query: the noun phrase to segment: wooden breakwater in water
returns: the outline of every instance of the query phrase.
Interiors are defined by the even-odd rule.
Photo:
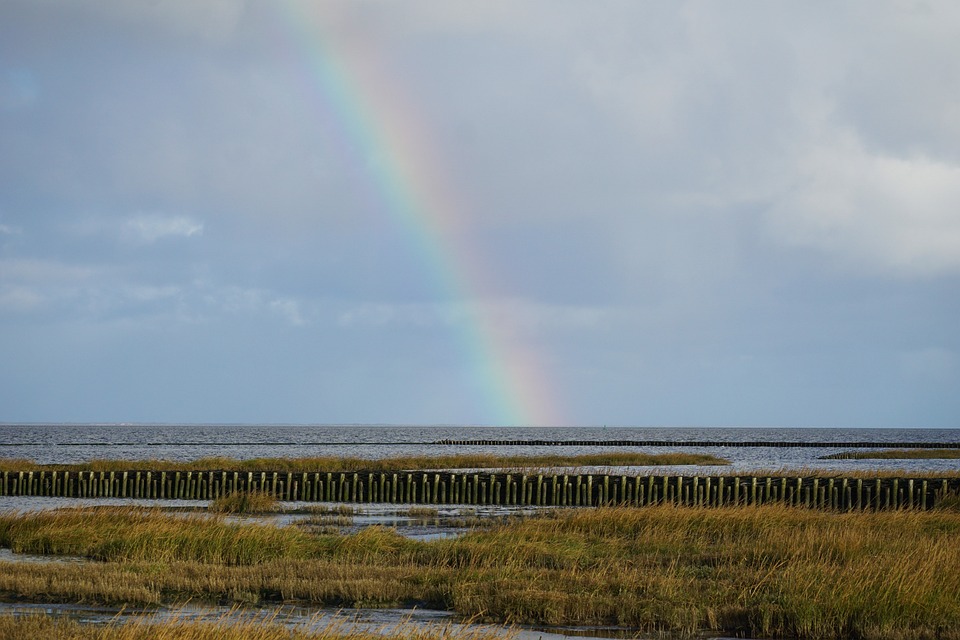
[[[399,472],[156,471],[8,471],[0,473],[0,496],[49,496],[54,497],[210,500],[235,491],[265,491],[287,501],[544,506],[664,505],[711,506],[781,504],[841,510],[868,509],[932,508],[942,497],[960,495],[960,478],[871,478],[756,476],[629,476],[623,475],[429,471]]]
[[[759,448],[763,447],[778,448],[832,448],[921,449],[960,449],[960,442],[923,442],[915,441],[893,442],[869,441],[769,441],[677,440],[463,440],[446,439],[438,441],[418,444],[461,446],[541,446],[558,447],[565,446],[588,447],[702,447]]]

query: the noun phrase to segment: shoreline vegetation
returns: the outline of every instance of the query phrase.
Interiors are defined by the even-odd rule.
[[[498,456],[486,454],[472,454],[441,456],[402,456],[377,459],[342,457],[261,458],[243,460],[223,457],[207,457],[189,461],[149,460],[118,460],[98,459],[76,464],[40,464],[28,459],[0,458],[0,471],[67,471],[71,472],[84,471],[256,471],[309,472],[321,470],[330,472],[442,470],[469,469],[578,467],[607,466],[723,466],[731,464],[728,460],[707,454],[675,453],[652,454],[625,452],[610,452],[569,456],[555,455],[525,456]]]
[[[721,509],[665,504],[642,507],[599,506],[588,509],[562,508],[483,522],[457,537],[423,540],[408,539],[393,528],[373,525],[348,533],[309,520],[287,524],[241,519],[230,514],[276,512],[277,494],[240,491],[218,497],[204,513],[172,512],[157,507],[101,506],[0,514],[0,546],[13,552],[63,558],[70,562],[0,562],[0,600],[39,603],[91,603],[120,606],[173,606],[187,602],[270,608],[292,603],[328,607],[427,607],[451,611],[465,619],[499,624],[608,625],[670,637],[699,637],[703,634],[829,640],[854,637],[863,640],[960,640],[960,500],[951,493],[928,510],[902,509],[839,512],[773,504],[728,505]],[[399,457],[380,460],[353,458],[205,458],[187,462],[148,460],[97,460],[75,465],[40,465],[28,460],[0,459],[0,471],[236,470],[296,472],[320,468],[346,471],[728,464],[712,455],[611,453],[576,456],[490,456]],[[137,617],[130,623],[97,627],[108,640],[216,638],[368,640],[361,631],[348,636],[279,627],[263,619],[250,627],[244,619],[225,626],[249,631],[238,635],[206,622]],[[82,638],[88,628],[71,621],[42,616],[0,616],[0,640],[17,637]],[[388,637],[433,640],[430,630],[410,627]],[[823,477],[833,472],[817,470],[810,473]],[[466,636],[481,640],[481,631]]]
[[[267,605],[293,602],[346,607],[422,606],[451,610],[467,618],[507,624],[620,625],[641,631],[689,637],[703,632],[761,637],[897,639],[960,638],[960,514],[954,506],[939,510],[837,513],[778,506],[734,507],[722,510],[663,506],[644,508],[563,509],[500,523],[453,538],[425,541],[408,540],[392,529],[375,526],[347,535],[313,532],[300,527],[236,522],[224,517],[172,515],[153,508],[99,507],[0,516],[0,545],[15,552],[86,557],[90,563],[0,563],[0,593],[8,600],[139,605],[174,604],[185,601]]]
[[[97,627],[96,636],[97,640],[450,640],[510,640],[510,633],[497,633],[485,627],[474,630],[441,628],[437,630],[426,630],[412,623],[402,623],[394,628],[369,631],[351,629],[347,623],[333,622],[314,631],[310,626],[322,620],[316,618],[291,627],[278,622],[272,614],[244,618],[239,611],[234,611],[214,621],[196,620],[174,615],[172,619],[162,619],[144,615],[132,621],[116,619]],[[89,625],[63,617],[44,614],[34,614],[22,616],[0,615],[0,640],[21,640],[25,638],[43,638],[47,640],[87,640],[92,637]]]
[[[848,451],[822,456],[820,460],[899,460],[922,459],[960,459],[960,449],[889,449],[876,451]]]

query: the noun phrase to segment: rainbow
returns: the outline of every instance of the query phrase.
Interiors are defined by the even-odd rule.
[[[344,41],[298,4],[287,1],[279,3],[283,30],[292,36],[298,55],[302,55],[326,108],[331,109],[354,151],[352,161],[362,165],[376,187],[380,206],[404,233],[443,298],[467,309],[466,315],[455,324],[459,343],[486,424],[532,426],[562,424],[558,403],[536,349],[518,339],[510,330],[510,323],[498,319],[486,300],[495,299],[496,288],[483,259],[471,243],[463,212],[467,210],[442,169],[444,165],[415,106],[387,79],[376,62],[376,46],[370,42]]]

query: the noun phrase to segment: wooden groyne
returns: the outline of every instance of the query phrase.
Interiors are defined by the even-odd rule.
[[[751,476],[638,476],[594,474],[495,473],[435,471],[401,472],[337,472],[141,471],[8,471],[0,473],[0,496],[210,500],[235,491],[265,491],[289,501],[379,503],[549,506],[653,505],[666,503],[691,506],[711,506],[781,504],[841,510],[930,508],[945,496],[960,496],[960,478],[875,478]]]
[[[906,449],[960,449],[960,442],[921,442],[913,441],[901,442],[855,441],[830,442],[826,441],[739,441],[705,440],[458,440],[446,439],[425,444],[459,446],[543,446],[558,447],[565,446],[588,447],[716,447],[749,448],[769,447],[774,448],[870,448],[887,449],[891,448]]]
[[[318,441],[263,441],[219,442],[219,445],[275,447],[374,447],[402,445],[407,446],[457,446],[512,447],[516,446],[565,447],[716,447],[743,448],[831,448],[880,449],[960,449],[960,442],[884,441],[801,441],[755,440],[737,441],[713,440],[570,439],[561,440],[445,439],[432,441],[344,441],[340,442]],[[127,441],[96,442],[85,441],[48,442],[53,447],[143,447],[198,446],[209,447],[213,443],[206,441],[186,441],[182,442],[154,441],[139,442]],[[0,449],[23,447],[22,442],[0,442]]]

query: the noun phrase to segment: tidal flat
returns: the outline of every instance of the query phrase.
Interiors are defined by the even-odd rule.
[[[779,638],[960,638],[960,511],[947,500],[941,508],[925,511],[835,512],[774,505],[719,508],[676,507],[551,509],[524,518],[510,518],[450,538],[411,540],[393,528],[374,525],[347,534],[205,514],[169,514],[161,510],[119,506],[11,514],[0,516],[0,545],[16,553],[89,558],[90,563],[0,563],[0,594],[12,601],[152,606],[191,602],[264,607],[287,603],[334,607],[423,607],[454,612],[462,619],[511,624],[623,627],[637,633],[679,637],[728,635]]]

